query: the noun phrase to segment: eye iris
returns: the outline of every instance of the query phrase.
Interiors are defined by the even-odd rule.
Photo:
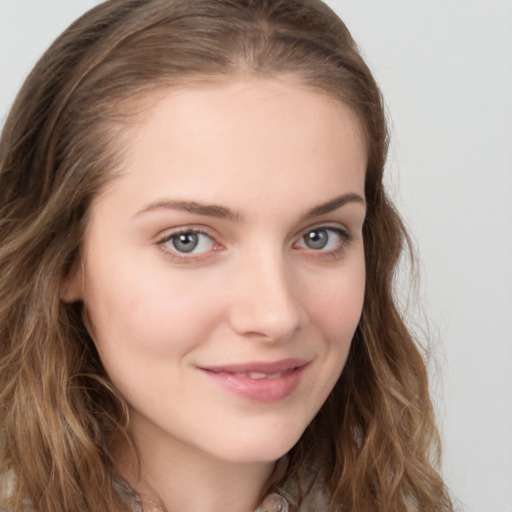
[[[184,233],[174,237],[172,240],[173,247],[180,252],[187,253],[191,252],[197,247],[198,243],[198,235],[193,233]]]
[[[324,230],[313,230],[306,234],[304,238],[305,243],[309,248],[317,250],[322,249],[327,245],[328,241],[328,233]]]

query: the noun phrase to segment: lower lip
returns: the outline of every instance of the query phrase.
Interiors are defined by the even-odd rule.
[[[276,378],[262,379],[253,379],[228,373],[218,373],[206,370],[200,369],[202,373],[222,387],[233,393],[252,401],[268,403],[281,401],[289,396],[296,390],[300,383],[302,375],[307,365],[296,368],[280,377]]]

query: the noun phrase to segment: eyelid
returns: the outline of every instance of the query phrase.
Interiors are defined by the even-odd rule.
[[[339,222],[320,222],[313,224],[311,224],[300,230],[295,236],[295,238],[300,239],[306,234],[312,231],[322,229],[335,231],[342,234],[345,237],[352,238],[356,237],[355,236],[350,228]]]
[[[218,237],[209,232],[212,231],[203,226],[193,225],[186,225],[166,230],[158,235],[155,244],[172,262],[179,263],[193,263],[209,257],[212,253],[223,249],[223,245],[218,242],[217,238]],[[211,250],[199,253],[182,253],[167,246],[165,244],[173,238],[183,234],[197,234],[206,236],[211,239],[214,245]]]
[[[159,232],[155,237],[155,243],[160,243],[165,241],[174,236],[182,234],[191,233],[198,233],[203,234],[211,238],[216,241],[218,240],[219,236],[213,229],[208,226],[200,224],[185,224],[183,225],[177,225],[177,226],[168,228]]]
[[[344,252],[349,246],[355,238],[355,237],[351,230],[344,226],[337,223],[328,223],[320,223],[311,225],[304,229],[302,229],[293,245],[295,247],[299,250],[307,252],[309,256],[321,259],[336,259],[342,256]],[[327,250],[318,249],[318,250],[300,246],[299,245],[307,234],[316,230],[322,230],[334,232],[340,237],[340,242],[337,247]]]
[[[211,233],[212,230],[207,227],[200,225],[186,225],[168,229],[158,235],[154,244],[173,262],[178,263],[194,263],[211,257],[213,253],[220,251],[224,249],[224,245],[218,241],[218,235]],[[295,241],[292,245],[293,248],[307,252],[309,257],[321,259],[338,259],[356,237],[349,228],[339,223],[324,222],[310,225],[303,229],[295,235]],[[212,249],[201,253],[180,253],[165,245],[172,237],[190,233],[205,235],[211,239],[214,245]],[[305,235],[313,230],[324,230],[334,232],[340,237],[340,242],[337,247],[328,250],[314,249],[299,246]]]

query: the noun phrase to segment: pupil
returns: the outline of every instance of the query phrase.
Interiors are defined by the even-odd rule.
[[[309,248],[316,249],[320,249],[324,248],[327,244],[328,238],[326,230],[315,230],[310,232],[305,236],[305,240],[306,244]]]
[[[196,247],[198,243],[198,235],[191,233],[186,233],[180,235],[173,239],[173,244],[176,249],[180,252],[187,253],[193,251]]]

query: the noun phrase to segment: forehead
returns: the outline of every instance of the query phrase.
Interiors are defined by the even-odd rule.
[[[251,79],[217,83],[197,84],[157,91],[143,101],[147,108],[119,139],[122,162],[120,176],[111,183],[112,189],[131,188],[138,197],[146,192],[155,196],[158,191],[181,195],[188,194],[192,185],[196,193],[216,196],[202,198],[208,200],[235,196],[242,203],[244,196],[257,190],[272,190],[285,201],[299,189],[306,195],[324,194],[337,182],[343,187],[363,189],[366,163],[366,152],[360,123],[350,109],[339,101],[290,80]]]

